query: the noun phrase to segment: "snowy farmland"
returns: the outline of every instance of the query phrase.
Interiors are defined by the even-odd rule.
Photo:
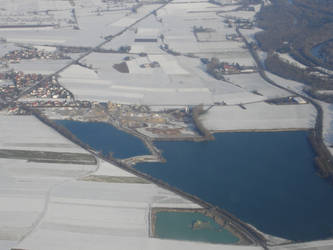
[[[303,84],[299,82],[282,78],[276,75],[266,71],[266,75],[277,84],[280,86],[295,92],[302,95],[308,95],[303,91],[306,86]]]
[[[255,73],[251,74],[243,74],[233,75],[227,76],[228,80],[246,90],[252,92],[256,92],[260,94],[268,99],[273,98],[277,98],[290,96],[290,93],[284,90],[278,88],[270,84],[263,79],[259,74],[260,73]]]
[[[19,63],[11,64],[9,66],[16,71],[21,71],[26,74],[33,74],[33,73],[46,75],[51,74],[59,70],[70,62],[70,60],[32,60],[34,61],[28,60],[23,60]]]
[[[134,13],[130,10],[134,3],[132,2],[106,4],[102,1],[72,1],[74,6],[70,5],[70,1],[48,1],[50,0],[40,1],[31,0],[23,5],[29,8],[21,8],[22,2],[13,1],[5,1],[1,13],[3,17],[0,21],[1,24],[7,25],[6,20],[6,16],[12,16],[11,22],[17,21],[21,26],[23,21],[28,25],[30,21],[34,25],[37,19],[36,25],[46,24],[50,24],[50,27],[44,28],[7,28],[1,30],[1,36],[6,38],[7,41],[31,44],[36,45],[55,45],[78,46],[95,46],[99,43],[103,42],[106,36],[117,33],[125,27],[134,23],[148,13],[154,8],[158,8],[158,5],[143,6]],[[32,15],[33,11],[40,12],[39,16]],[[17,12],[22,11],[21,15],[25,16],[24,20]],[[17,15],[13,17],[13,12]],[[47,12],[49,10],[53,11]]]
[[[302,69],[306,69],[309,68],[305,65],[296,60],[287,53],[276,53],[280,59],[284,60],[283,61],[288,63],[294,66],[298,67]]]
[[[201,207],[153,184],[119,183],[86,181],[80,180],[83,176],[94,175],[109,177],[135,177],[135,176],[104,161],[98,163],[98,169],[95,173],[96,166],[64,165],[41,163],[34,163],[18,160],[0,159],[0,192],[1,196],[0,200],[2,205],[0,209],[0,249],[4,250],[9,248],[30,249],[84,249],[109,249],[110,244],[118,249],[160,249],[187,249],[256,250],[261,248],[256,247],[216,245],[212,244],[158,239],[149,237],[150,228],[149,221],[150,209],[155,207],[172,208],[199,208]]]
[[[49,127],[40,122],[38,119],[32,116],[18,116],[8,115],[4,112],[0,112],[0,130],[2,131],[0,135],[0,149],[19,150],[42,151],[57,152],[80,153],[86,153],[86,151],[81,148],[62,136]]]
[[[135,58],[126,62],[129,68],[130,73],[120,73],[111,66],[122,61],[126,54],[113,54],[93,53],[84,59],[84,63],[91,65],[93,69],[88,69],[77,65],[73,65],[60,74],[59,82],[74,94],[76,99],[96,101],[104,102],[109,101],[128,104],[167,105],[177,106],[178,105],[196,105],[201,103],[209,105],[215,102],[224,102],[231,105],[261,101],[273,96],[288,95],[279,89],[270,86],[260,79],[251,77],[246,80],[246,75],[235,78],[235,83],[230,83],[216,80],[211,77],[201,69],[202,66],[199,59],[179,56],[180,57],[173,57],[169,55],[151,55],[144,57],[132,56]],[[253,93],[254,87],[248,89],[241,84],[247,86],[247,82],[249,86],[254,85],[258,87],[264,87],[270,93],[265,97]],[[156,68],[143,68],[139,66],[147,63],[157,62],[161,67]]]
[[[26,249],[109,249],[110,245],[117,249],[173,249],[206,249],[255,250],[261,248],[255,247],[228,246],[200,243],[196,243],[149,238],[149,212],[152,207],[198,208],[198,206],[152,184],[100,183],[102,182],[69,181],[55,187],[51,194],[49,204],[44,216],[35,230],[16,247]],[[94,174],[105,174],[109,176],[130,176],[132,175],[101,161],[100,170]]]
[[[333,105],[331,104],[326,103],[322,102],[318,102],[321,106],[323,110],[323,138],[324,142],[331,154],[333,154],[333,147],[332,149],[333,141],[333,121],[332,123],[333,117]]]
[[[265,103],[256,103],[244,105],[245,108],[237,106],[218,106],[214,107],[201,117],[202,122],[207,129],[215,131],[232,131],[265,130],[306,129],[313,128],[314,126],[316,116],[316,112],[313,106],[309,104],[295,105],[273,105]]]

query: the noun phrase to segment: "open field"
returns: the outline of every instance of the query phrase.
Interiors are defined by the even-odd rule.
[[[168,191],[162,189],[152,184],[122,183],[79,181],[70,181],[56,186],[50,195],[47,209],[44,216],[35,230],[16,247],[26,249],[60,249],[73,249],[77,248],[84,249],[107,249],[110,245],[115,246],[119,249],[156,249],[157,244],[159,249],[202,249],[207,249],[253,250],[261,249],[257,247],[235,246],[227,246],[202,243],[197,243],[149,238],[149,219],[150,209],[154,207],[173,208],[185,208],[192,209],[200,207]],[[131,175],[105,162],[101,162],[99,172],[107,174],[105,177],[116,179],[116,176]],[[89,233],[89,242],[84,239]],[[62,240],[58,240],[59,236]]]
[[[323,139],[325,144],[331,153],[333,153],[333,147],[332,149],[333,141],[333,121],[332,123],[333,115],[333,105],[331,104],[326,103],[322,102],[318,102],[321,106],[323,110]]]
[[[132,104],[159,105],[194,105],[202,103],[207,104],[212,104],[215,102],[224,102],[232,104],[244,103],[263,100],[266,98],[252,93],[252,89],[250,90],[237,86],[237,81],[233,84],[216,80],[210,77],[204,72],[197,69],[201,66],[199,60],[194,58],[180,57],[173,57],[169,55],[150,55],[146,58],[136,57],[128,62],[130,73],[128,74],[121,73],[111,67],[111,65],[122,62],[126,54],[113,54],[93,53],[84,59],[85,63],[93,65],[93,70],[74,65],[70,67],[60,74],[60,83],[72,92],[77,99],[105,102],[110,101],[117,103]],[[145,62],[153,62],[157,61],[161,66],[157,68],[139,68]],[[278,96],[282,94],[281,90],[273,88],[264,84],[267,88],[272,89],[271,96]]]
[[[244,105],[245,109],[238,106],[218,106],[214,107],[201,117],[201,119],[205,127],[210,130],[220,131],[263,130],[272,130],[305,129],[309,129],[314,127],[316,115],[315,109],[310,104],[298,105],[273,105],[265,103],[256,103],[254,104],[250,104]]]
[[[321,241],[317,241],[302,243],[292,244],[288,244],[288,245],[272,247],[271,249],[274,250],[329,250],[333,248],[333,241],[331,240],[323,240]]]
[[[273,86],[267,82],[263,79],[261,77],[258,73],[254,73],[250,74],[246,74],[232,75],[226,77],[233,83],[248,91],[258,93],[269,99],[269,98],[273,98],[286,97],[290,96],[290,93],[286,91]]]
[[[2,149],[0,152],[0,158],[17,159],[24,159],[28,161],[38,162],[59,163],[85,164],[92,165],[96,165],[96,160],[92,155],[88,154],[77,153],[55,152],[36,151],[24,150],[6,150]]]
[[[0,215],[0,249],[8,249],[17,245],[18,241],[32,230],[36,225],[47,203],[47,197],[52,187],[73,177],[83,175],[96,168],[92,165],[53,164],[47,163],[28,162],[24,160],[4,159],[0,159],[0,198],[1,202]],[[3,247],[4,244],[8,248]]]
[[[33,60],[35,61],[27,60],[23,60],[18,64],[10,64],[10,68],[14,69],[16,71],[21,71],[25,73],[26,74],[31,74],[35,73],[38,74],[38,73],[46,75],[57,71],[63,67],[71,61],[69,60]]]
[[[23,20],[26,24],[47,24],[54,25],[54,27],[46,28],[8,28],[2,31],[2,36],[11,42],[23,42],[38,45],[51,44],[55,45],[78,46],[93,46],[103,41],[103,37],[119,32],[124,26],[133,23],[157,6],[153,5],[147,6],[138,9],[137,13],[132,13],[131,8],[135,2],[127,1],[123,3],[108,3],[108,6],[101,1],[83,1],[77,2],[77,5],[71,6],[70,1],[36,1],[32,0],[23,5],[29,7],[26,9],[20,5],[23,3],[8,1],[4,1],[3,5],[4,7],[1,13],[3,17],[3,24],[6,24],[6,16],[13,15],[14,12],[18,14],[12,18],[12,24],[16,22],[21,24]],[[31,14],[34,11],[40,11],[39,15],[37,18]],[[48,10],[53,10],[48,13],[44,13]],[[24,18],[19,16],[24,14]],[[0,18],[0,26],[2,23]]]
[[[0,149],[9,150],[41,151],[48,152],[58,152],[77,153],[81,153],[86,154],[87,152],[78,146],[74,144],[67,139],[63,137],[56,132],[50,128],[43,124],[33,116],[17,116],[7,115],[3,113],[0,113],[0,129],[2,132],[0,135]]]

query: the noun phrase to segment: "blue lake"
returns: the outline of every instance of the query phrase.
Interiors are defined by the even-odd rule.
[[[104,155],[108,155],[111,151],[114,157],[122,159],[134,156],[150,154],[150,152],[139,138],[136,137],[117,129],[109,124],[100,122],[83,122],[67,120],[56,120],[55,122],[63,126],[73,133],[76,137],[96,150],[101,151]]]
[[[143,163],[136,166],[137,170],[147,173],[170,184],[184,191],[197,196],[212,204],[223,208],[266,233],[285,238],[300,241],[307,241],[327,238],[333,236],[333,185],[316,174],[314,163],[314,153],[307,139],[307,132],[303,131],[291,132],[239,133],[225,133],[215,134],[216,140],[205,142],[156,142],[156,146],[163,151],[163,156],[167,159],[167,163]],[[136,155],[149,154],[148,150],[138,138],[123,132],[105,123],[90,123],[71,121],[57,121],[57,123],[63,125],[84,142],[106,154],[113,152],[116,158],[126,158]]]
[[[306,241],[326,238],[333,236],[333,185],[316,174],[314,163],[314,153],[307,139],[307,132],[303,131],[295,132],[247,133],[224,133],[215,135],[216,140],[207,142],[156,142],[156,146],[162,150],[167,163],[145,163],[136,165],[136,169],[149,174],[187,192],[195,195],[217,206],[223,208],[266,233],[285,238],[300,241]]]

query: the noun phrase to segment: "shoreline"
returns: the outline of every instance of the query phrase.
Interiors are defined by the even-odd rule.
[[[126,171],[144,179],[162,188],[170,191],[196,204],[200,205],[203,209],[208,211],[217,218],[228,221],[229,225],[235,229],[242,237],[248,241],[253,245],[258,245],[262,247],[266,250],[267,249],[267,239],[262,235],[265,235],[252,227],[222,208],[217,207],[203,200],[198,197],[185,192],[175,187],[174,187],[163,181],[141,172],[132,167],[121,160],[116,159],[112,157],[106,157],[100,153],[98,153],[88,145],[82,142],[69,131],[65,128],[58,125],[49,119],[38,110],[26,108],[27,111],[31,111],[31,114],[35,116],[39,121],[55,130],[59,133],[66,138],[70,140],[77,145],[83,148],[89,152],[95,157],[106,161]]]
[[[244,222],[227,211],[222,208],[214,206],[211,204],[193,195],[187,193],[147,174],[140,172],[131,166],[121,160],[107,157],[97,152],[88,145],[84,144],[71,133],[62,128],[37,110],[28,108],[35,117],[39,120],[79,146],[82,147],[92,154],[94,157],[102,159],[126,171],[144,179],[151,183],[153,183],[160,187],[175,193],[180,196],[201,206],[203,210],[208,212],[216,219],[223,221],[228,221],[233,230],[241,235],[241,237],[252,243],[252,245],[259,245],[268,250],[267,246],[275,246],[282,245],[279,243],[275,243],[263,232],[257,229],[252,225]],[[257,132],[264,132],[261,130],[257,130]],[[308,129],[302,129],[312,131],[314,130]],[[237,131],[241,133],[245,131]],[[153,144],[152,140],[149,142]],[[148,220],[151,220],[150,216]]]
[[[313,128],[277,128],[275,129],[244,129],[226,130],[211,130],[211,133],[215,134],[216,133],[241,133],[250,132],[257,133],[274,132],[280,132],[305,131],[311,131]]]

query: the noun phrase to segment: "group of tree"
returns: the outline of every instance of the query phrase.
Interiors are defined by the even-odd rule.
[[[318,66],[329,68],[333,66],[333,42],[327,42],[322,48],[320,58],[313,55],[311,50],[318,44],[331,40],[333,37],[333,1],[329,0],[271,0],[272,5],[262,6],[261,10],[257,15],[257,24],[265,31],[255,34],[260,48],[268,53],[268,57],[264,64],[268,70],[282,77],[304,83],[308,86],[307,91],[314,97],[327,101],[333,102],[333,98],[323,94],[319,94],[318,90],[323,89],[333,89],[333,79],[328,77],[322,77],[317,74],[313,74]],[[287,53],[296,60],[307,66],[307,70],[283,61],[275,52],[283,53]]]

